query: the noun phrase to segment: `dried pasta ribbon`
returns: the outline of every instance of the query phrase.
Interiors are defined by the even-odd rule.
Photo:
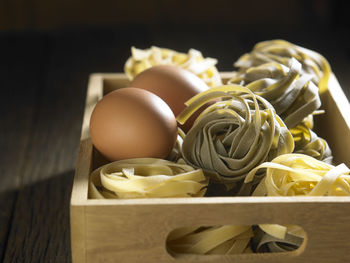
[[[258,253],[269,252],[286,252],[295,250],[300,247],[303,242],[305,235],[304,231],[298,226],[292,225],[294,226],[286,226],[287,230],[285,235],[283,238],[279,238],[268,233],[264,231],[261,227],[257,227],[254,231],[253,244],[254,251]]]
[[[204,195],[207,187],[207,181],[201,169],[196,170],[189,165],[171,162],[166,160],[153,158],[136,158],[112,162],[97,169],[91,174],[89,185],[89,198],[99,199],[110,198],[123,198],[178,197],[196,197]]]
[[[216,254],[223,255],[247,253],[252,253],[250,246],[250,241],[253,236],[253,232],[251,226],[245,226],[223,225],[225,226],[201,227],[185,227],[174,230],[169,236],[167,240],[167,246],[170,251],[176,254]]]
[[[318,86],[320,94],[324,92],[328,89],[328,84],[331,72],[331,68],[327,60],[323,56],[316,52],[299,46],[283,40],[272,40],[270,41],[264,41],[256,44],[251,52],[243,55],[234,65],[239,68],[241,72],[246,70],[249,68],[258,66],[265,63],[276,62],[288,66],[292,58],[298,60],[302,65],[302,74],[308,74],[312,75],[312,81]]]
[[[350,169],[343,163],[337,166],[332,165],[318,160],[308,155],[294,153],[292,154],[286,154],[278,156],[270,162],[263,163],[252,170],[247,176],[244,183],[248,183],[252,181],[257,171],[262,168],[266,168],[266,175],[255,190],[253,195],[282,196],[298,196],[302,195],[309,196],[346,196],[350,195]]]
[[[215,66],[217,63],[217,59],[211,58],[204,58],[201,52],[194,49],[190,49],[187,54],[168,49],[152,46],[151,48],[143,50],[132,47],[131,50],[131,57],[125,62],[124,70],[129,79],[132,80],[136,75],[153,66],[160,65],[176,65],[193,73],[205,81],[208,86],[211,87],[222,85],[220,74]]]
[[[207,175],[224,184],[229,188],[233,186],[238,182],[243,181],[246,175],[255,167],[264,162],[272,159],[281,154],[293,152],[294,146],[294,142],[291,134],[283,122],[278,116],[269,102],[242,86],[236,85],[227,85],[219,87],[213,88],[197,95],[185,103],[189,106],[178,116],[177,120],[182,124],[199,108],[210,100],[220,97],[226,99],[210,106],[203,111],[196,120],[193,126],[186,135],[183,142],[182,151],[185,161],[195,167],[204,169]]]
[[[307,128],[312,129],[313,129],[314,125],[314,121],[313,116],[315,113],[318,114],[322,114],[325,112],[322,110],[318,110],[320,111],[315,111],[314,113],[309,115],[305,118],[304,119],[301,123],[305,125]]]
[[[270,62],[258,65],[237,73],[229,82],[233,84],[240,84],[245,86],[251,90],[256,94],[265,98],[272,104],[278,114],[289,128],[295,126],[321,106],[321,101],[319,95],[317,86],[311,81],[312,75],[303,73],[302,66],[296,59],[292,57],[287,66],[277,62]]]
[[[298,248],[302,243],[305,237],[305,233],[303,229],[296,225],[290,225],[268,224],[259,224],[254,232],[253,246],[256,252],[268,252],[266,251],[275,252],[284,252],[294,250]],[[255,191],[253,195],[259,195]]]
[[[301,123],[294,128],[290,129],[294,140],[295,146],[294,153],[299,153],[308,155],[314,157],[315,159],[323,161],[331,164],[333,158],[331,150],[327,142],[323,139],[317,136],[317,134],[310,129],[305,123]]]
[[[299,195],[312,196],[324,196],[328,195],[337,196],[350,196],[350,169],[344,164],[335,166],[303,154],[293,153],[278,156],[274,160],[262,164],[251,171],[246,178],[245,183],[251,182],[257,171],[262,168],[266,168],[266,175],[256,188],[253,194],[255,196],[295,196]],[[283,252],[293,250],[300,246],[305,236],[301,228],[297,226],[267,225],[259,225],[262,233],[255,238],[258,253],[268,250],[272,252]],[[285,228],[285,236],[283,236],[283,228]]]
[[[313,116],[316,115],[324,114],[326,112],[323,110],[317,110],[315,111],[311,114],[306,117],[302,120],[301,124],[305,125],[308,129],[313,129],[314,125],[314,120]]]

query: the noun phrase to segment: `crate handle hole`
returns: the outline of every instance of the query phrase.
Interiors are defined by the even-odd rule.
[[[301,226],[294,225],[263,224],[254,226],[236,225],[195,226],[188,226],[175,229],[168,234],[166,241],[166,247],[167,251],[171,256],[175,257],[192,254],[197,255],[232,255],[253,253],[257,254],[266,253],[286,253],[298,255],[305,249],[306,243],[306,233]]]

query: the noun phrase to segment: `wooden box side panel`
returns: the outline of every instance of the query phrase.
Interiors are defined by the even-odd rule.
[[[344,162],[350,168],[350,158],[349,154],[350,144],[350,104],[334,75],[332,75],[330,79],[328,91],[321,95],[322,104],[321,109],[325,109],[325,113],[315,117],[315,129],[318,135],[326,139],[332,150],[334,158],[334,163],[337,164]]]
[[[215,198],[215,202],[201,203],[157,204],[141,205],[86,206],[86,256],[87,262],[120,262],[199,262],[221,262],[260,263],[283,262],[287,263],[298,262],[311,262],[316,259],[318,263],[327,262],[346,262],[348,255],[350,229],[348,225],[350,214],[343,211],[350,208],[348,203],[336,202],[311,202],[304,199],[291,202],[287,200],[283,202],[264,199],[249,198],[233,198],[230,203],[223,199]],[[185,226],[198,225],[208,226],[213,225],[251,225],[260,223],[295,224],[302,226],[307,234],[306,245],[298,250],[288,253],[245,254],[226,256],[217,255],[213,256],[184,255],[174,258],[166,251],[165,244],[167,235],[174,229]]]
[[[102,91],[102,76],[98,74],[94,74],[90,76],[88,89],[86,99],[85,108],[81,133],[81,137],[73,184],[70,206],[70,218],[71,240],[72,261],[75,263],[81,263],[86,262],[86,251],[85,242],[86,238],[85,215],[85,204],[88,197],[88,177],[91,172],[92,164],[93,148],[89,134],[89,125],[90,117],[94,107],[99,99],[103,96]]]
[[[70,210],[70,220],[71,238],[71,242],[72,262],[75,263],[83,263],[87,262],[86,257],[86,236],[85,213],[85,206],[83,206],[71,205]]]

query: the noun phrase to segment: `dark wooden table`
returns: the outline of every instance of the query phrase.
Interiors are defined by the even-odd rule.
[[[202,51],[204,55],[220,59],[218,66],[220,71],[231,71],[233,62],[242,54],[251,50],[254,44],[259,41],[277,38],[282,38],[317,51],[324,55],[329,61],[348,97],[350,93],[350,43],[346,33],[341,31],[323,31],[316,29],[284,33],[272,32],[261,33],[252,31],[238,32],[230,28],[183,28],[169,27],[168,31],[161,27],[151,30],[145,27],[131,26],[120,28],[59,30],[54,32],[0,32],[0,81],[1,93],[0,114],[1,118],[0,147],[1,151],[0,166],[0,257],[4,262],[71,262],[70,244],[69,203],[79,142],[86,91],[89,74],[96,72],[122,72],[124,63],[129,55],[131,46],[145,48],[154,45],[185,51],[192,47]]]

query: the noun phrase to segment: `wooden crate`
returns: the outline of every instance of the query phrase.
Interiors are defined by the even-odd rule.
[[[350,197],[218,197],[111,200],[96,200],[88,199],[88,177],[91,171],[106,162],[98,152],[94,150],[89,135],[89,119],[94,106],[103,95],[113,90],[128,86],[128,81],[124,74],[91,74],[88,89],[79,151],[70,207],[71,239],[73,263],[88,262],[119,262],[139,263],[146,262],[158,263],[165,262],[238,262],[242,263],[303,262],[343,262],[350,262]],[[303,227],[307,234],[306,239],[301,247],[294,252],[229,255],[182,255],[174,257],[167,252],[165,243],[168,233],[179,227],[194,225],[252,225],[265,223],[294,224]],[[334,76],[331,77],[329,90],[322,95],[322,108],[326,110],[326,114],[317,117],[315,121],[316,132],[328,141],[334,154],[335,163],[343,162],[350,166],[350,157],[348,153],[350,146],[350,105]],[[228,79],[231,73],[222,73],[223,79]]]

